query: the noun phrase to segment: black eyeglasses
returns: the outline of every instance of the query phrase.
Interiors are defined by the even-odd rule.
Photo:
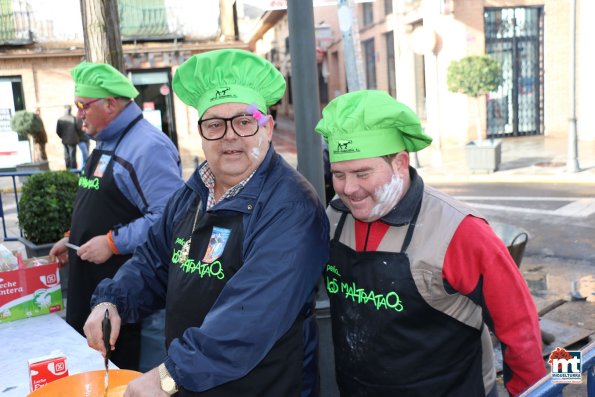
[[[82,111],[86,111],[90,106],[92,104],[105,98],[94,98],[96,99],[92,99],[85,102],[79,101],[75,101],[74,103],[77,108],[78,109]]]
[[[227,131],[227,122],[229,121],[235,134],[241,137],[249,137],[255,135],[259,129],[259,124],[257,119],[250,115],[243,114],[228,118],[210,118],[198,121],[200,135],[207,140],[218,140],[223,138]]]

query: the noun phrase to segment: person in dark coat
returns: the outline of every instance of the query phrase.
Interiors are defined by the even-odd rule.
[[[57,135],[61,138],[64,149],[64,155],[65,165],[67,169],[77,169],[76,150],[80,140],[76,117],[71,114],[71,105],[65,105],[65,114],[58,119],[56,129]]]
[[[314,312],[315,290],[328,257],[329,226],[323,206],[311,185],[275,151],[271,144],[274,122],[266,108],[281,98],[285,90],[285,80],[271,63],[247,51],[230,49],[206,52],[193,56],[177,69],[173,82],[174,91],[182,101],[198,110],[198,128],[206,161],[201,164],[184,186],[171,198],[160,221],[150,229],[147,240],[113,278],[101,281],[91,301],[95,306],[84,327],[89,346],[104,353],[101,325],[106,308],[112,320],[111,344],[116,343],[120,325],[134,322],[165,306],[167,355],[162,364],[129,383],[126,396],[151,396],[164,395],[212,397],[314,397],[319,395],[317,346],[318,334]]]

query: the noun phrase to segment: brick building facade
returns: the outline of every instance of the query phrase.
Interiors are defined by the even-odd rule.
[[[591,15],[595,15],[595,2],[576,0],[576,37],[574,41],[571,26],[571,0],[391,0],[355,1],[350,2],[357,26],[352,35],[357,39],[356,58],[364,75],[364,88],[384,90],[410,106],[420,115],[438,147],[464,144],[475,136],[476,107],[472,99],[448,91],[446,81],[447,70],[450,63],[465,56],[488,54],[502,63],[504,82],[497,92],[491,93],[481,102],[480,113],[484,135],[500,138],[531,135],[562,136],[568,134],[571,111],[571,49],[574,42],[576,46],[576,113],[579,140],[595,141],[595,132],[592,128],[595,116],[587,108],[594,77],[588,71],[588,38],[594,33],[595,27],[589,21]],[[325,97],[329,100],[347,91],[343,45],[336,2],[314,0],[315,25],[329,27],[331,39],[317,35],[317,46],[325,51],[324,63],[326,88]],[[255,51],[277,63],[290,81],[290,57],[286,48],[288,34],[287,17],[280,9],[264,14],[259,28],[254,31],[250,44]],[[290,101],[288,97],[281,109],[291,115]]]
[[[50,2],[39,0],[12,0],[1,4],[0,48],[0,109],[7,109],[0,124],[0,168],[11,168],[20,161],[30,160],[27,141],[18,142],[19,157],[12,158],[15,148],[16,134],[8,129],[9,121],[7,114],[20,110],[39,111],[48,136],[47,153],[51,170],[64,169],[63,146],[55,131],[57,119],[64,113],[64,106],[74,102],[74,84],[68,71],[84,59],[83,31],[78,0],[57,0]],[[196,158],[203,157],[197,129],[197,115],[195,110],[183,104],[171,90],[171,81],[178,65],[196,53],[223,48],[248,48],[245,43],[229,36],[229,25],[235,21],[222,21],[221,5],[231,7],[232,2],[224,0],[202,4],[195,2],[174,2],[167,0],[119,0],[124,63],[129,77],[141,93],[135,100],[145,112],[145,117],[165,132],[178,146],[186,171],[192,170]]]

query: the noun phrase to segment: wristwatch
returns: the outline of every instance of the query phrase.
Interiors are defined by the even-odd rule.
[[[165,392],[170,396],[178,392],[177,386],[174,380],[169,373],[164,363],[163,363],[158,366],[158,370],[160,378],[160,383],[161,389]]]

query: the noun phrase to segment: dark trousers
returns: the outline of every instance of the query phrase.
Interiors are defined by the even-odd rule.
[[[141,346],[141,323],[136,323],[134,324],[124,324],[120,330],[120,334],[116,343],[115,350],[112,351],[110,359],[118,368],[138,371],[139,365]]]
[[[64,144],[64,154],[65,164],[67,169],[77,169],[76,153],[77,144],[72,145],[70,145]]]

